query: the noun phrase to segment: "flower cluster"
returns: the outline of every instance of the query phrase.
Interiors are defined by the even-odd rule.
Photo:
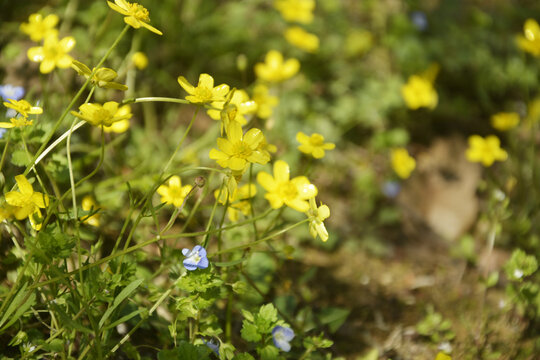
[[[438,72],[438,65],[433,65],[421,74],[416,74],[409,77],[407,83],[402,86],[401,91],[402,96],[408,108],[415,110],[424,107],[429,109],[433,109],[437,106],[438,100],[438,95],[433,85],[435,79]]]
[[[506,151],[500,148],[500,141],[498,137],[491,135],[484,138],[478,135],[473,135],[468,138],[469,147],[466,153],[467,159],[472,162],[479,162],[488,167],[492,165],[496,161],[503,161],[507,159],[508,155]]]
[[[28,120],[29,115],[36,115],[40,114],[44,111],[41,107],[33,106],[25,100],[19,100],[9,99],[8,102],[3,103],[5,107],[14,111],[15,113],[14,117],[11,118],[9,122],[0,122],[0,128],[16,128],[28,126],[33,124],[33,120]]]

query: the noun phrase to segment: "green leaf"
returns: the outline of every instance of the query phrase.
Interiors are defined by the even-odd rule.
[[[243,324],[241,331],[241,335],[244,340],[251,342],[256,342],[261,341],[262,337],[258,332],[257,326],[253,324],[245,320],[244,319]]]
[[[56,315],[58,315],[60,319],[62,324],[69,328],[76,330],[80,332],[88,334],[93,332],[93,331],[87,328],[86,328],[79,323],[74,320],[68,315],[66,314],[62,308],[53,302],[51,302],[50,305],[54,311]]]
[[[120,303],[128,297],[128,296],[145,280],[141,278],[136,280],[132,282],[123,289],[117,296],[114,300],[112,305],[106,310],[103,316],[99,322],[98,327],[101,328],[105,322],[110,316],[115,309],[120,305]]]
[[[248,353],[239,353],[241,354],[237,354],[233,359],[234,360],[256,360]]]
[[[279,349],[276,347],[272,345],[267,345],[259,351],[260,357],[261,355],[261,360],[274,360],[278,358],[279,356]]]
[[[16,150],[12,152],[11,163],[16,166],[22,167],[26,167],[30,162],[30,160],[28,156],[24,150]]]
[[[335,307],[331,307],[322,310],[319,316],[321,323],[328,325],[330,330],[332,333],[336,332],[343,323],[344,323],[350,312],[350,310]]]
[[[115,327],[120,324],[125,322],[138,315],[142,313],[148,312],[148,310],[144,308],[143,309],[139,309],[132,312],[131,313],[124,316],[112,323],[105,327],[105,330],[107,330]],[[142,319],[145,315],[143,314]]]
[[[17,293],[8,307],[1,320],[0,321],[0,326],[2,326],[10,317],[16,310],[26,305],[26,303],[30,303],[30,307],[32,304],[28,301],[26,301],[25,304],[21,305],[25,300],[28,295],[27,294],[26,289],[28,285],[26,282]],[[12,323],[16,321],[18,317],[14,315],[11,319],[9,323],[5,325],[2,329],[9,327]],[[34,298],[35,300],[35,295]]]
[[[272,303],[261,306],[261,307],[259,311],[259,317],[265,321],[266,322],[276,322],[277,320],[277,311],[275,307],[274,307]]]
[[[35,305],[36,301],[35,302],[36,297],[35,293],[31,292],[26,301],[24,297],[22,299],[23,303],[17,309],[17,310],[11,319],[4,325],[0,331],[8,328],[20,318],[31,306]]]

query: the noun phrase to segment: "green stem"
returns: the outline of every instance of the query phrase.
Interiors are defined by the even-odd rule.
[[[4,149],[2,153],[2,156],[0,162],[0,173],[2,170],[3,166],[6,156],[8,147],[9,147],[11,136],[10,137],[10,132],[7,132],[7,138],[6,143]]]
[[[163,169],[161,173],[160,178],[167,170],[172,163],[177,153],[181,147],[183,143],[191,129],[199,110],[199,107],[197,107],[191,120],[188,126],[176,148],[166,165]]]

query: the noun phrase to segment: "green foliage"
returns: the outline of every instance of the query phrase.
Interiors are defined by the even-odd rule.
[[[448,341],[452,340],[455,336],[455,334],[452,330],[452,325],[450,320],[446,319],[439,313],[435,312],[431,306],[430,306],[426,315],[421,321],[416,324],[416,331],[421,335],[429,338],[432,342],[437,343],[444,341]]]

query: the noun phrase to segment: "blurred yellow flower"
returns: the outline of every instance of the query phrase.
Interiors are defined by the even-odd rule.
[[[279,160],[274,163],[273,172],[273,176],[263,171],[257,173],[257,181],[267,192],[264,197],[269,201],[271,208],[277,209],[283,206],[284,204],[300,212],[306,212],[310,209],[308,199],[313,198],[317,195],[317,188],[309,182],[308,178],[304,176],[300,176],[290,179],[290,167],[285,161]]]
[[[275,8],[280,12],[282,16],[286,21],[295,22],[306,24],[313,22],[313,11],[315,7],[315,0],[276,0],[274,3]]]
[[[540,57],[540,27],[536,20],[532,19],[527,19],[525,23],[523,28],[524,36],[519,35],[517,38],[517,43],[520,48],[524,51],[528,52],[537,57]]]
[[[501,112],[491,116],[491,125],[496,129],[500,131],[506,131],[511,129],[515,127],[519,124],[520,118],[519,114],[514,112]]]
[[[319,39],[316,35],[312,34],[297,26],[287,28],[284,35],[286,40],[291,44],[304,51],[312,53],[316,52],[319,48]]]
[[[272,114],[274,106],[275,107],[278,105],[279,101],[278,97],[270,95],[269,90],[267,86],[263,84],[257,84],[253,90],[253,101],[255,101],[257,108],[256,113],[259,118],[264,119],[268,119]]]
[[[99,208],[93,198],[89,194],[82,199],[82,209],[85,211],[95,211],[99,209]],[[96,213],[96,214],[83,217],[83,218],[80,219],[85,223],[92,226],[97,227],[99,226],[100,220],[99,222],[100,215]]]
[[[111,101],[104,104],[90,103],[83,104],[79,108],[80,113],[71,110],[71,114],[82,119],[95,126],[110,126],[114,123],[123,120],[127,120],[132,117],[131,111],[128,105],[121,106],[120,108],[118,102]]]
[[[55,28],[59,20],[58,16],[54,14],[50,14],[44,18],[41,14],[34,13],[30,15],[28,19],[28,23],[22,23],[20,26],[20,30],[26,34],[29,35],[32,41],[37,42],[50,35],[57,35],[57,31]]]
[[[91,79],[91,83],[96,86],[103,88],[115,89],[124,91],[128,89],[127,86],[113,81],[118,75],[113,69],[107,68],[98,68],[95,72]],[[84,64],[76,60],[73,60],[71,66],[72,68],[76,70],[79,75],[83,76],[88,79],[91,75],[93,70],[90,70],[90,68]]]
[[[23,117],[18,117],[16,118],[12,118],[11,117],[10,122],[0,122],[0,128],[6,128],[23,127],[28,126],[33,124],[33,120],[27,120],[27,118]]]
[[[408,151],[404,148],[396,148],[391,150],[391,165],[393,169],[400,178],[405,179],[409,177],[411,173],[416,167],[416,162],[414,158],[409,155]]]
[[[257,105],[254,100],[250,100],[249,96],[245,90],[234,90],[234,92],[230,98],[224,101],[216,101],[211,104],[213,108],[207,111],[208,115],[215,120],[222,120],[222,130],[227,128],[230,122],[236,122],[244,126],[247,122],[245,115],[254,113],[257,109]]]
[[[4,102],[3,104],[5,107],[13,109],[24,117],[28,117],[29,114],[41,114],[44,110],[40,107],[35,106],[31,106],[31,104],[25,100],[20,100],[8,99],[9,102]]]
[[[147,23],[150,21],[148,9],[137,3],[131,3],[124,0],[114,0],[114,3],[107,1],[110,8],[116,11],[125,16],[124,20],[126,24],[131,26],[136,29],[138,29],[142,26],[155,33],[159,35],[164,34],[160,31]]]
[[[540,121],[540,97],[537,97],[529,102],[527,108],[527,115],[525,119],[525,123],[529,128]]]
[[[329,236],[325,226],[324,221],[326,219],[330,216],[330,210],[328,206],[323,204],[321,204],[318,208],[314,197],[309,199],[309,210],[307,211],[307,215],[310,220],[309,223],[309,230],[312,237],[316,240],[317,234],[324,243],[328,240]]]
[[[145,53],[139,51],[134,53],[131,58],[132,63],[134,64],[137,69],[142,70],[146,68],[149,62],[148,58]]]
[[[239,221],[238,220],[240,212],[245,216],[249,215],[251,211],[251,205],[249,199],[255,196],[257,190],[255,184],[248,184],[239,188],[233,193],[228,192],[226,187],[222,188],[226,195],[220,194],[220,189],[215,190],[214,195],[217,200],[222,204],[227,204],[227,193],[229,194],[228,199],[228,205],[227,212],[229,219],[233,222]]]
[[[75,45],[75,39],[70,36],[59,40],[56,34],[51,34],[44,39],[43,46],[33,47],[27,50],[27,55],[30,60],[34,62],[40,62],[40,72],[44,74],[52,72],[56,67],[61,68],[67,68],[71,65],[73,58],[67,54]]]
[[[347,36],[345,44],[345,51],[347,56],[358,56],[362,55],[368,51],[373,47],[373,35],[370,31],[359,29],[352,29]]]
[[[500,148],[500,141],[498,137],[491,135],[484,138],[478,135],[473,135],[468,138],[469,146],[466,152],[467,159],[472,162],[481,162],[484,166],[489,167],[496,161],[503,161],[507,159],[508,155],[506,151]]]
[[[293,58],[284,61],[283,56],[278,50],[271,50],[266,55],[264,63],[257,63],[255,66],[255,73],[258,78],[264,81],[272,83],[278,83],[288,79],[295,75],[300,70],[300,64],[297,59]]]
[[[0,206],[0,222],[4,222],[3,221],[11,218],[13,214],[14,207],[6,203],[5,203]]]
[[[36,222],[36,217],[41,219],[41,213],[40,208],[44,208],[48,207],[49,199],[47,195],[39,192],[35,192],[32,186],[23,174],[15,177],[15,178],[19,191],[11,191],[5,194],[6,203],[13,206],[13,214],[19,221],[28,217],[34,230],[39,230],[42,225]]]
[[[415,110],[422,107],[426,107],[430,109],[434,109],[438,102],[438,96],[436,90],[435,90],[431,81],[425,77],[418,75],[413,75],[409,77],[408,81],[401,89],[402,96],[408,108]]]
[[[324,138],[321,134],[315,133],[309,136],[304,133],[300,131],[296,135],[296,139],[301,145],[298,146],[298,150],[299,150],[303,153],[310,155],[317,159],[323,158],[325,155],[325,150],[331,150],[335,148],[335,144],[331,143],[324,143]]]
[[[234,171],[244,171],[247,165],[251,163],[266,164],[270,159],[269,154],[259,150],[260,143],[265,138],[261,130],[255,128],[248,130],[244,135],[241,126],[238,122],[232,121],[226,129],[227,138],[217,138],[217,145],[219,149],[211,149],[209,155],[210,159],[216,160],[219,165],[224,168],[229,168]]]
[[[161,197],[161,203],[171,204],[178,208],[181,207],[186,197],[192,189],[192,185],[188,185],[182,186],[180,177],[175,175],[170,177],[168,181],[168,185],[162,185],[158,187],[157,192]]]
[[[452,360],[452,357],[442,352],[439,352],[436,356],[435,360]]]
[[[214,78],[208,74],[204,73],[199,76],[198,84],[196,88],[188,82],[184,76],[180,76],[176,79],[183,89],[189,94],[185,99],[194,104],[205,104],[217,101],[225,101],[226,97],[229,92],[229,85],[223,84],[214,87]]]

